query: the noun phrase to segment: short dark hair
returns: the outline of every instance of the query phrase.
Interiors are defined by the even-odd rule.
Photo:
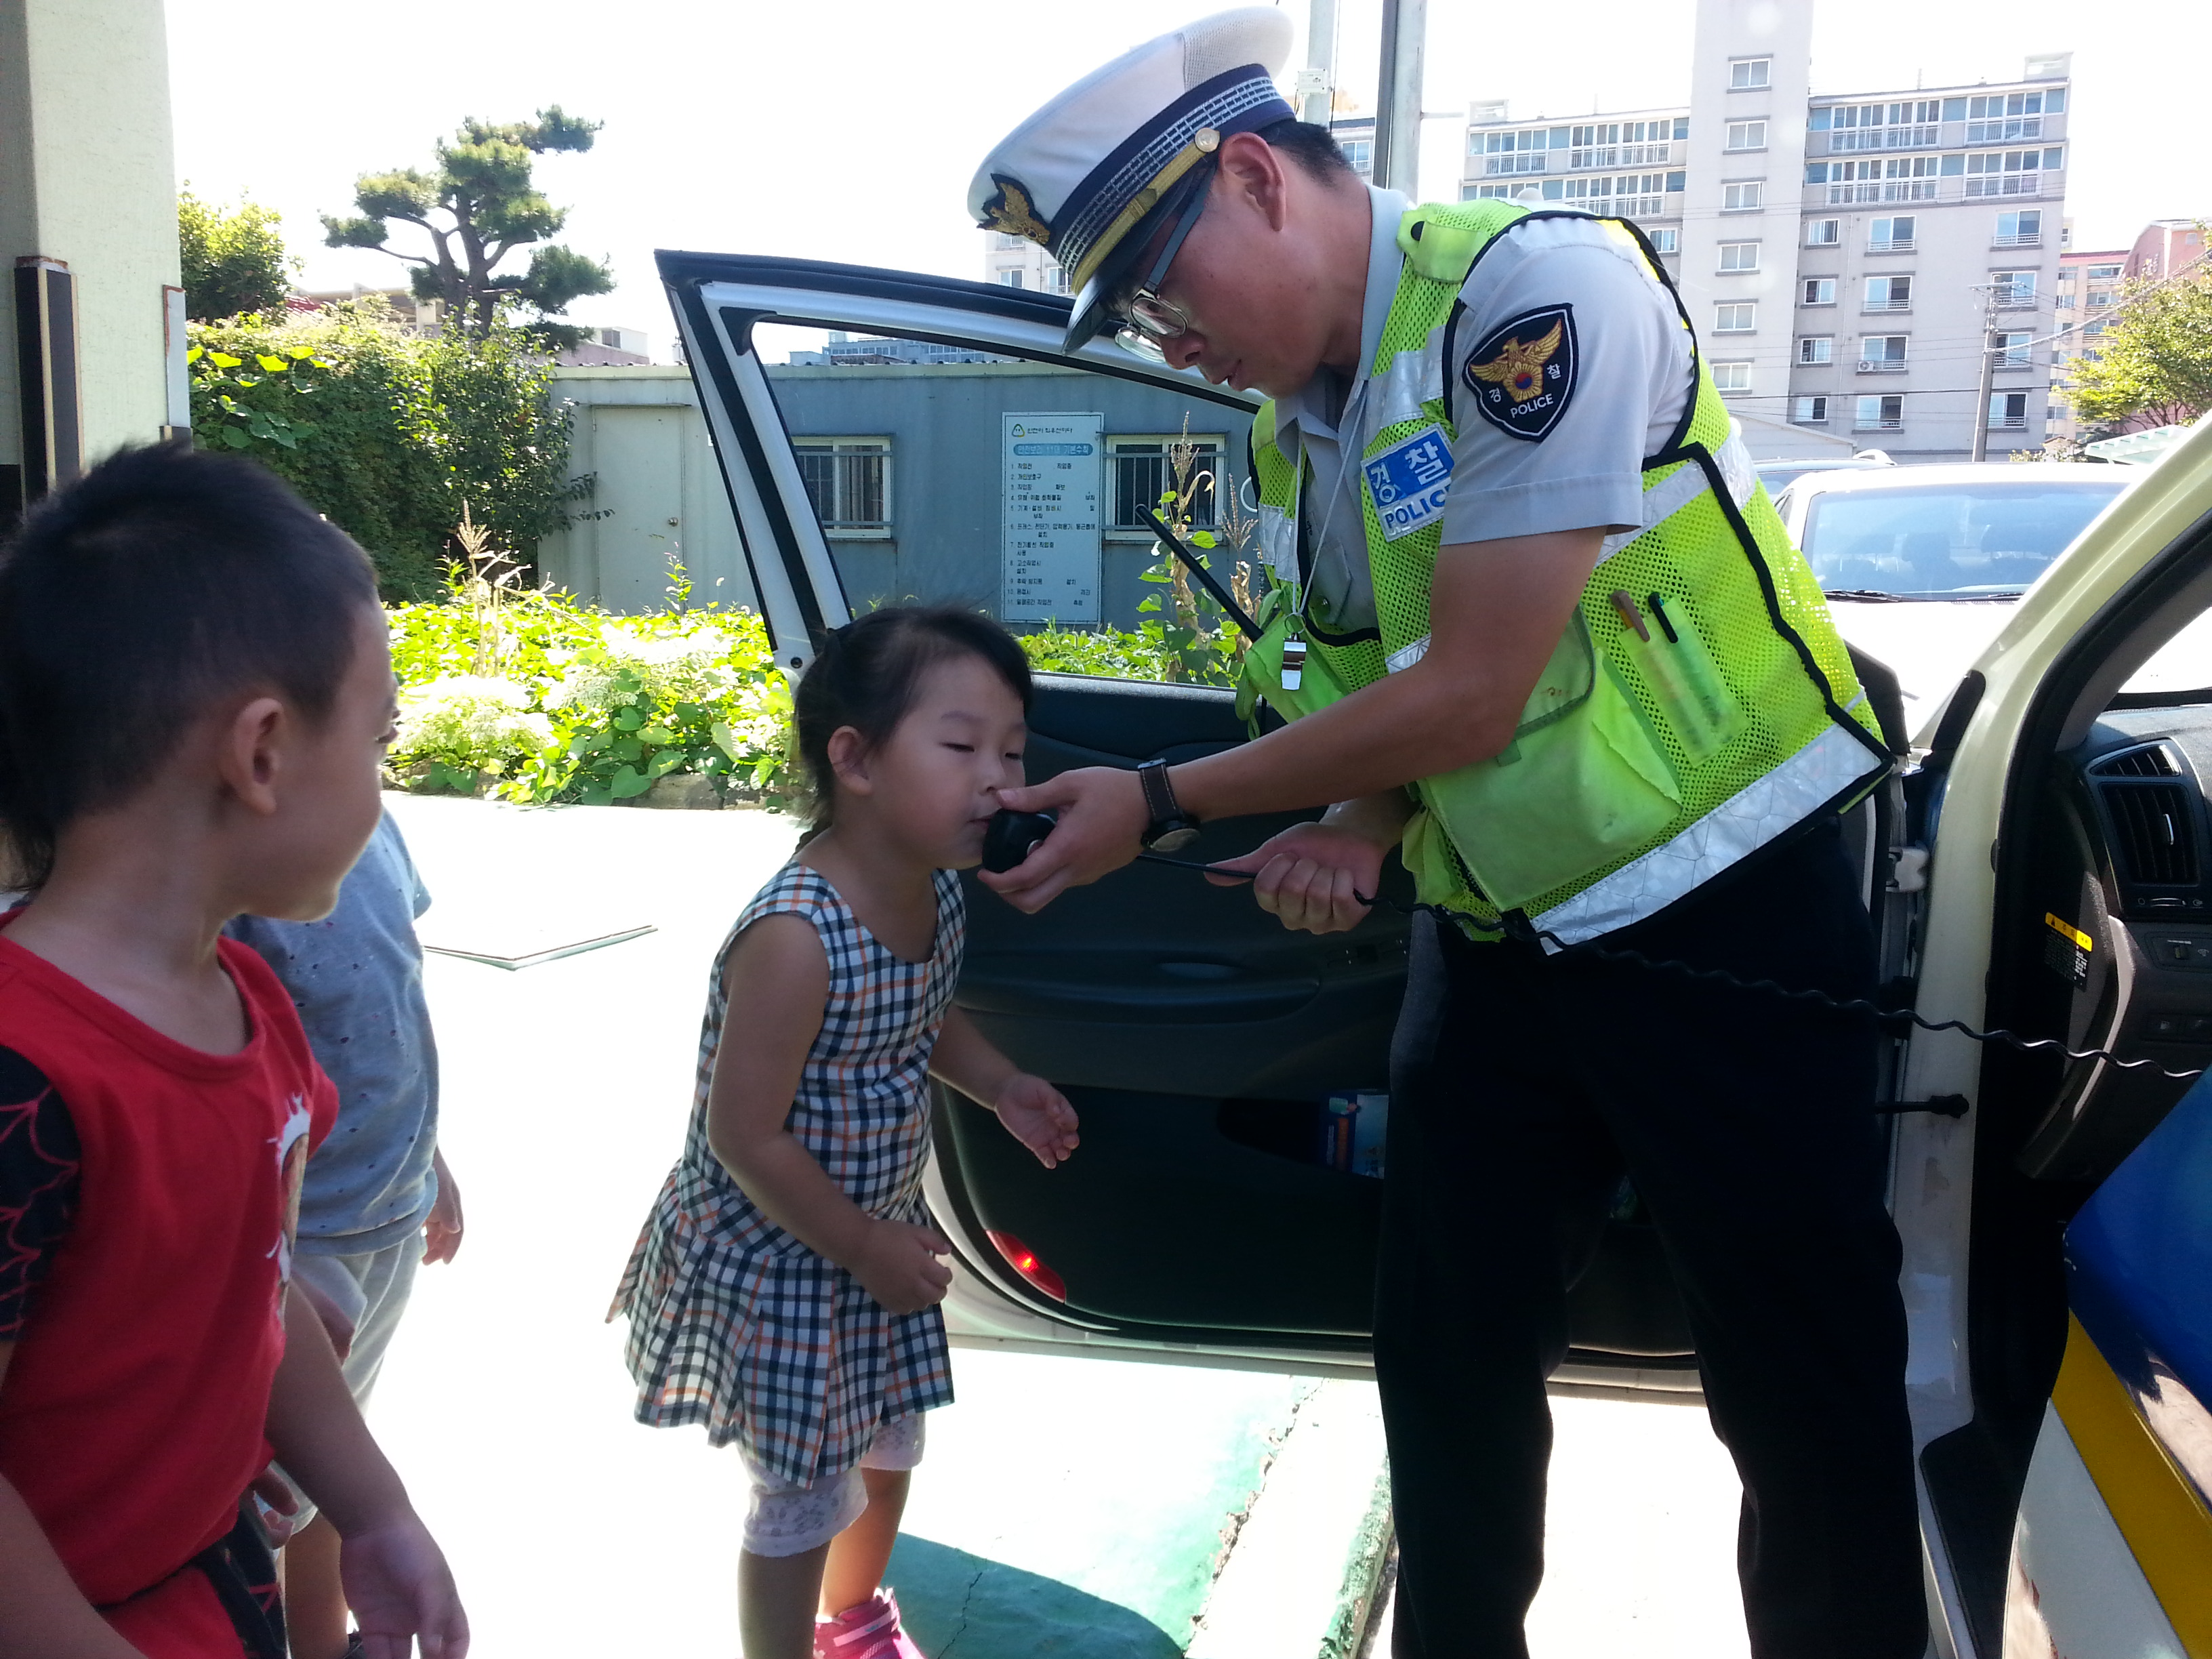
[[[361,550],[265,469],[247,460],[167,445],[123,450],[39,503],[0,554],[0,813],[24,875],[35,885],[50,872],[57,836],[81,814],[125,800],[158,773],[184,731],[222,700],[261,686],[279,691],[313,720],[327,716],[353,659],[360,610],[378,602],[372,565]]]
[[[923,673],[937,662],[964,655],[979,658],[1000,676],[1027,712],[1033,701],[1033,684],[1027,659],[1017,641],[999,623],[979,613],[951,606],[899,605],[873,611],[830,633],[798,684],[793,723],[811,791],[811,834],[828,829],[835,817],[835,775],[828,750],[834,732],[849,726],[871,746],[889,738],[913,705]]]
[[[1277,122],[1259,131],[1258,136],[1273,148],[1291,157],[1310,178],[1326,185],[1358,176],[1329,130],[1324,126],[1292,118]]]

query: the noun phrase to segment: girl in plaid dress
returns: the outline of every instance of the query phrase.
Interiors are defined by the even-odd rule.
[[[940,1302],[951,1279],[921,1196],[931,1075],[986,1105],[1049,1168],[1076,1147],[1076,1115],[1048,1082],[1016,1070],[950,1001],[961,965],[965,915],[954,870],[975,866],[1000,788],[1019,786],[1030,682],[1020,649],[994,623],[959,611],[896,608],[874,612],[832,634],[795,695],[799,743],[817,800],[814,826],[795,856],[738,917],[710,983],[688,1143],[639,1239],[612,1310],[630,1318],[628,1357],[644,1423],[706,1425],[712,1444],[736,1443],[751,1485],[738,1577],[745,1659],[921,1659],[881,1581],[922,1445],[922,1413],[952,1398]]]

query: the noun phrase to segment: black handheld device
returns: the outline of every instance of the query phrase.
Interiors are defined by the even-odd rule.
[[[1056,823],[1056,815],[1051,812],[1019,812],[1003,809],[994,814],[987,828],[981,858],[982,868],[999,874],[1013,869],[1024,861],[1034,848],[1049,835]]]

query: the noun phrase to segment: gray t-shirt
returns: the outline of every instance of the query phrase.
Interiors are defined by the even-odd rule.
[[[347,1255],[371,1253],[403,1241],[422,1227],[436,1197],[437,1056],[422,986],[422,957],[412,923],[430,903],[396,823],[387,812],[343,885],[335,910],[319,921],[301,923],[240,915],[225,930],[264,957],[290,994],[319,1061],[335,1084],[340,1105],[337,1124],[307,1165],[299,1218],[297,1249],[310,1255]]]

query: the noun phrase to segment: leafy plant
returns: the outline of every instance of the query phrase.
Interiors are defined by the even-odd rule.
[[[479,339],[455,334],[430,339],[404,331],[381,297],[371,296],[289,319],[248,317],[190,327],[188,353],[196,441],[253,454],[370,551],[387,599],[423,599],[440,592],[440,574],[456,550],[453,526],[467,513],[503,547],[523,550],[562,526],[592,481],[568,474],[573,411],[549,398],[551,369],[530,338],[502,327]]]
[[[187,184],[178,193],[179,243],[187,316],[201,321],[270,311],[283,306],[302,262],[287,255],[277,211],[246,199],[233,210],[204,202],[192,194]]]
[[[1142,623],[1140,631],[1160,652],[1164,679],[1233,685],[1249,643],[1213,598],[1193,580],[1189,569],[1166,546],[1155,543],[1159,559],[1141,574],[1141,580],[1167,587],[1166,603],[1156,593],[1139,603],[1139,612],[1159,613],[1161,619]],[[1256,533],[1256,519],[1243,508],[1233,477],[1197,466],[1202,450],[1188,438],[1187,414],[1182,436],[1167,448],[1172,485],[1159,496],[1160,515],[1182,542],[1197,550],[1210,572],[1219,577],[1212,553],[1226,550],[1224,587],[1247,616],[1255,611],[1255,568],[1247,555]],[[1193,527],[1200,504],[1212,505],[1218,530]]]
[[[2202,265],[2163,283],[2135,283],[2123,291],[2114,313],[2094,340],[2094,355],[2085,355],[2070,363],[2080,417],[2120,430],[2189,422],[2212,407],[2212,266]]]
[[[588,151],[600,125],[568,116],[556,106],[540,111],[532,121],[495,124],[465,118],[453,140],[438,142],[434,173],[404,167],[357,178],[354,217],[322,216],[329,246],[381,251],[413,266],[410,286],[417,300],[441,302],[461,331],[482,338],[493,332],[503,311],[524,305],[537,315],[528,327],[541,338],[567,348],[577,343],[580,329],[549,321],[576,298],[611,291],[612,276],[605,264],[548,241],[564,224],[568,210],[553,207],[532,181],[534,157],[553,151]],[[426,239],[427,254],[391,246],[392,221],[415,228]],[[498,270],[508,254],[531,248],[530,264],[524,273]]]
[[[471,556],[450,567],[445,599],[392,608],[393,662],[401,684],[402,724],[392,764],[414,787],[521,800],[605,804],[637,798],[664,776],[707,776],[721,795],[744,790],[776,799],[788,793],[793,775],[790,693],[757,615],[719,605],[687,609],[690,578],[672,566],[670,609],[642,616],[612,616],[550,587],[526,588],[476,526],[466,521],[458,533]]]

